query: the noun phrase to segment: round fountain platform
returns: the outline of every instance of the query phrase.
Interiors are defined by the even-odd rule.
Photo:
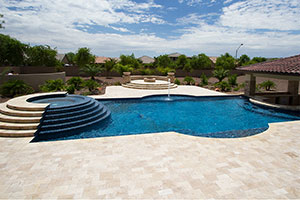
[[[149,82],[142,80],[133,80],[129,83],[124,84],[121,86],[128,88],[137,89],[154,90],[161,90],[168,89],[169,87],[169,82],[167,81],[159,80],[155,80],[155,82]],[[170,83],[170,89],[178,88],[177,87],[177,85],[173,83]]]

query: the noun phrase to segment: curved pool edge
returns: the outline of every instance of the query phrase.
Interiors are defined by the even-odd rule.
[[[285,105],[273,104],[260,101],[256,99],[250,98],[249,97],[249,101],[254,104],[267,107],[278,109],[284,110],[295,111],[300,111],[300,106],[293,106]]]
[[[8,107],[20,110],[40,111],[42,111],[46,109],[49,104],[47,103],[34,103],[29,101],[33,98],[48,96],[57,95],[64,95],[68,93],[66,92],[52,92],[50,93],[38,93],[27,95],[22,96],[11,99],[7,101],[7,105]]]

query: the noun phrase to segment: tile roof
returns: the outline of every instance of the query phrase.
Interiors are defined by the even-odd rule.
[[[57,54],[56,57],[57,60],[62,61],[64,59],[65,55],[66,54]]]
[[[156,60],[154,58],[147,56],[143,56],[139,58],[137,58],[143,62],[141,63],[147,64],[152,63]]]
[[[168,57],[179,57],[180,55],[184,55],[179,53],[176,53],[178,52],[174,53],[168,54]]]
[[[111,59],[109,57],[97,56],[95,59],[95,63],[98,64],[102,64],[106,62],[104,61]]]
[[[241,67],[237,69],[247,71],[254,72],[274,73],[276,74],[299,75],[300,75],[300,54],[295,56],[290,57],[277,59],[275,60],[258,63],[244,67]]]
[[[215,65],[216,63],[216,61],[218,57],[210,56],[209,58]]]

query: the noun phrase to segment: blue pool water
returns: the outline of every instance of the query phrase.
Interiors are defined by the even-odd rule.
[[[172,96],[172,101],[167,101],[165,96],[153,96],[140,99],[112,100],[101,101],[111,112],[111,117],[105,121],[73,135],[64,136],[60,135],[53,140],[86,138],[125,135],[173,131],[190,135],[207,137],[224,138],[243,137],[253,135],[265,131],[268,127],[268,123],[289,121],[296,120],[300,120],[300,113],[282,112],[278,110],[263,108],[250,103],[245,97],[199,97],[177,96]]]

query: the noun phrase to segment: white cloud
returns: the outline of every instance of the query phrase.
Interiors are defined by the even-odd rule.
[[[224,14],[221,16],[220,21],[221,25],[230,27],[252,29],[258,29],[281,30],[300,30],[300,24],[299,20],[300,18],[300,0],[252,0],[250,1],[244,1],[232,4],[228,7],[223,8]]]
[[[219,21],[214,24],[210,24],[204,19],[215,14],[203,15],[192,13],[176,21],[181,25],[185,25],[185,29],[173,31],[181,31],[181,35],[175,38],[169,38],[165,39],[148,32],[153,31],[151,26],[144,27],[146,31],[141,30],[136,33],[132,32],[126,25],[146,22],[160,24],[165,23],[164,19],[149,10],[162,7],[151,1],[139,4],[129,0],[86,0],[84,4],[79,0],[56,0],[48,1],[36,0],[14,1],[0,0],[0,12],[5,15],[6,27],[2,32],[18,39],[25,43],[38,44],[48,44],[52,47],[57,47],[60,52],[74,51],[81,47],[89,47],[95,55],[118,56],[122,53],[129,53],[133,52],[138,56],[146,51],[148,55],[153,56],[177,51],[191,55],[203,52],[209,55],[219,55],[227,52],[234,54],[235,50],[240,43],[246,44],[238,51],[253,56],[263,56],[278,57],[299,54],[300,34],[293,34],[287,31],[276,31],[280,30],[299,30],[299,25],[295,22],[298,16],[300,8],[298,0],[276,0],[279,5],[275,4],[275,0],[268,0],[263,4],[258,0],[246,2],[235,3],[223,10],[224,12]],[[119,34],[93,33],[86,32],[91,25],[103,26],[117,30]],[[255,32],[258,27],[270,27],[268,32]],[[14,11],[6,8],[8,6],[15,6],[26,11],[18,10]],[[283,17],[284,20],[276,22],[276,15]],[[252,18],[257,19],[257,25],[253,22]],[[290,7],[284,6],[287,1]],[[243,18],[245,13],[249,19]],[[261,22],[266,20],[266,26]],[[278,29],[284,25],[285,29]],[[265,18],[260,19],[257,15]]]
[[[216,13],[211,13],[203,15],[200,15],[196,13],[190,13],[192,14],[188,14],[188,15],[181,18],[176,19],[176,20],[180,25],[197,24],[201,24],[206,22],[207,20],[207,18],[211,18],[211,17],[219,15]]]
[[[224,4],[228,4],[232,2],[234,0],[226,0],[222,3]]]

